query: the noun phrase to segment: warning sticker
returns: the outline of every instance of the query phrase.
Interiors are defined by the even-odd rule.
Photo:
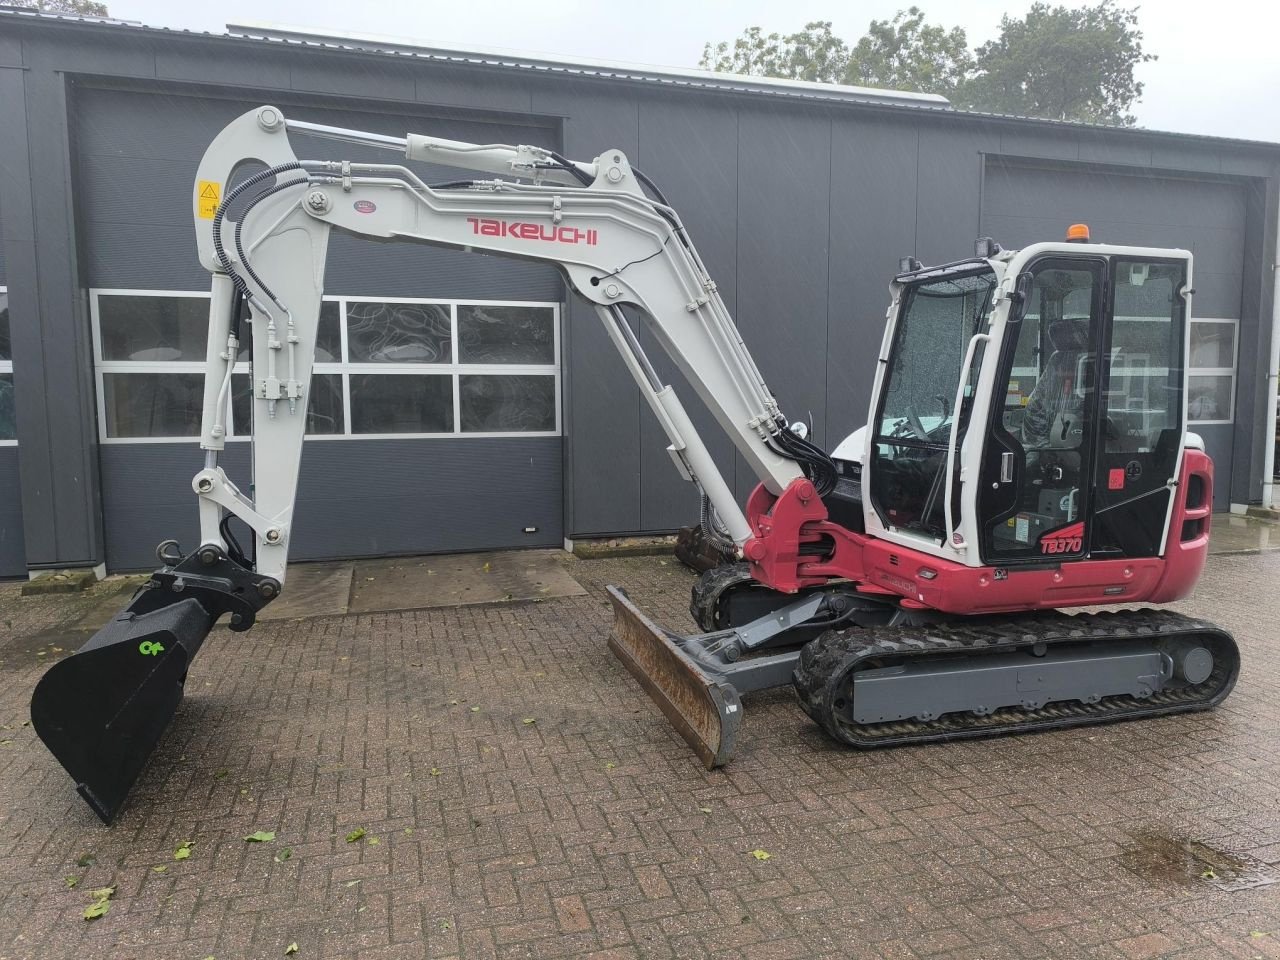
[[[198,215],[201,219],[214,219],[220,202],[221,192],[221,183],[210,181],[198,181],[197,187]]]
[[[1025,515],[1018,515],[1016,519],[1015,534],[1016,541],[1024,544],[1029,542],[1029,516]]]
[[[1108,474],[1108,490],[1123,490],[1125,485],[1125,472],[1124,468],[1111,468]]]

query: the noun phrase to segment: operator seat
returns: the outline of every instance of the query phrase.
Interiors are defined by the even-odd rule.
[[[1027,401],[1021,425],[1021,439],[1025,449],[1066,449],[1078,447],[1082,436],[1083,396],[1076,381],[1080,373],[1080,360],[1089,350],[1090,321],[1086,319],[1059,319],[1050,322],[1048,332],[1053,351]]]

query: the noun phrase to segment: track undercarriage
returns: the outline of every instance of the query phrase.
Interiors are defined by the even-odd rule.
[[[859,748],[899,746],[1093,724],[1209,709],[1227,697],[1239,673],[1240,657],[1232,636],[1214,625],[1165,610],[1146,609],[1069,614],[1056,611],[962,618],[905,608],[885,598],[860,596],[853,584],[839,582],[794,596],[776,593],[753,581],[744,563],[707,570],[693,590],[691,613],[705,633],[685,637],[657,627],[615,590],[616,631],[610,646],[639,679],[710,769],[731,759],[742,716],[740,694],[793,683],[803,710],[836,741]]]

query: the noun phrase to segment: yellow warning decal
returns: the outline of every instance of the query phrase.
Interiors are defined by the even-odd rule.
[[[214,219],[221,197],[221,183],[210,181],[197,181],[198,216],[202,219]]]

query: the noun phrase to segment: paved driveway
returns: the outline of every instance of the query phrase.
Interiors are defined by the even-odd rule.
[[[724,771],[705,772],[604,647],[611,617],[601,586],[614,581],[669,625],[687,629],[688,574],[670,559],[563,561],[587,594],[545,600],[265,622],[247,635],[218,632],[192,667],[185,704],[114,828],[101,827],[26,725],[28,696],[45,663],[75,647],[58,630],[85,617],[95,597],[18,599],[16,585],[0,587],[0,958],[279,958],[295,942],[298,958],[807,957],[1280,957],[1280,869],[1280,665],[1280,553],[1215,556],[1196,598],[1180,607],[1235,631],[1246,660],[1237,692],[1216,713],[982,742],[862,754],[837,749],[800,713],[788,691],[750,697],[740,757]],[[116,887],[105,917],[83,920],[93,888]],[[274,831],[274,842],[245,843],[253,831]]]

